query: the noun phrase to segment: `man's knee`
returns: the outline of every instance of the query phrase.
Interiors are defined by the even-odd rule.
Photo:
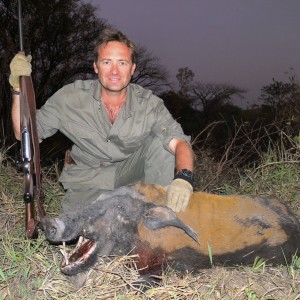
[[[159,138],[155,137],[151,137],[144,143],[142,147],[127,160],[118,164],[116,171],[116,178],[115,187],[121,186],[127,184],[139,181],[156,184],[167,185],[171,182],[174,176],[175,162],[175,156],[170,152],[165,149],[162,143]]]
[[[147,152],[145,160],[145,181],[150,183],[154,183],[164,185],[170,184],[174,176],[175,164],[175,156],[170,151],[166,150],[159,138],[155,137],[149,143],[149,144],[145,146]]]
[[[163,144],[159,138],[157,137],[153,137],[147,141],[144,146],[144,154],[147,158],[147,160],[151,159],[152,161],[152,158],[154,162],[161,160],[163,161],[166,159],[175,160],[175,158],[173,154],[170,151],[166,150]]]

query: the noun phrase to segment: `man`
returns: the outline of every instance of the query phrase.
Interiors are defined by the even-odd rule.
[[[40,141],[52,135],[58,130],[74,142],[71,152],[72,163],[65,166],[59,180],[67,191],[62,203],[62,207],[64,211],[83,205],[94,200],[103,192],[121,186],[139,181],[164,185],[168,185],[168,205],[175,211],[184,210],[193,191],[192,180],[194,154],[189,143],[189,137],[185,136],[180,126],[172,117],[165,107],[162,100],[149,91],[136,84],[130,84],[131,78],[135,71],[136,49],[134,44],[121,32],[113,29],[107,29],[102,32],[95,49],[94,71],[98,76],[98,80],[80,80],[65,86],[53,95],[37,113],[37,127]],[[12,89],[13,98],[12,115],[15,137],[20,140],[20,115],[19,76],[31,75],[31,57],[17,54],[10,63],[11,73],[9,79]]]

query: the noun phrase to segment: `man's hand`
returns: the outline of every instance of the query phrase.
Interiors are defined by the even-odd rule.
[[[188,204],[189,200],[190,197],[193,192],[193,188],[191,184],[187,181],[183,179],[177,178],[178,179],[174,179],[172,183],[167,188],[167,206],[171,208],[173,211],[178,212],[184,210]]]
[[[19,79],[20,76],[29,76],[31,75],[32,67],[30,63],[32,58],[31,55],[26,56],[22,54],[16,54],[12,60],[10,64],[10,69],[11,73],[9,77],[9,81],[11,86],[14,88],[20,88]]]

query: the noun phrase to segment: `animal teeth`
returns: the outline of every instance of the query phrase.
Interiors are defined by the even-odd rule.
[[[66,243],[64,242],[62,242],[62,248],[61,246],[60,251],[62,254],[64,259],[64,263],[66,267],[67,266],[70,264],[70,260],[69,259],[73,254],[74,253],[79,249],[80,249],[81,245],[87,241],[89,241],[82,236],[79,236],[79,238],[75,248],[70,252],[68,254],[66,247]]]
[[[61,243],[63,244],[63,248],[60,249],[60,251],[62,254],[64,258],[65,262],[66,266],[67,265],[69,264],[68,255],[66,249],[66,244],[65,242]]]

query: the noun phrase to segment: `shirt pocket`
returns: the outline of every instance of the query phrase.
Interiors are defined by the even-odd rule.
[[[76,138],[91,139],[95,138],[95,137],[97,133],[94,129],[88,126],[74,122],[67,122],[66,127],[66,128],[70,134]]]
[[[148,132],[141,135],[132,137],[127,137],[119,136],[118,139],[118,143],[123,149],[124,150],[134,151],[140,148],[146,141],[150,136],[150,134],[152,133]]]
[[[81,123],[73,122],[67,121],[69,122],[66,122],[65,128],[68,135],[70,135],[76,139],[99,139],[99,133],[95,128]]]
[[[101,143],[101,139],[98,132],[94,129],[88,126],[73,122],[68,122],[66,125],[66,134],[74,143],[72,152],[74,155],[74,151],[76,148],[77,159],[90,165],[97,163],[97,159],[98,159],[97,155],[99,154],[99,148]]]

